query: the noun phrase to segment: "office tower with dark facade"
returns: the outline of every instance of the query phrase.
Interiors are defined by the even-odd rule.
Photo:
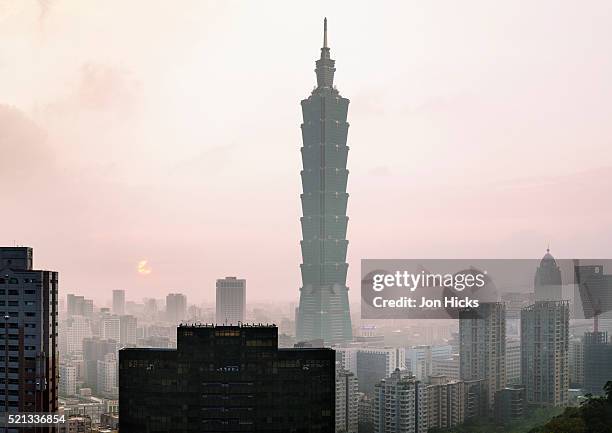
[[[33,250],[27,247],[0,247],[0,309],[3,319],[1,323],[4,328],[0,361],[0,412],[54,412],[58,410],[59,363],[57,345],[58,273],[53,271],[35,270],[33,264]]]
[[[569,361],[569,301],[537,301],[534,305],[529,306],[521,310],[521,384],[525,386],[527,404],[542,406],[562,406],[568,403],[568,391],[570,382]]]
[[[180,326],[177,331],[178,343],[176,350],[131,348],[119,350],[120,370],[119,374],[121,431],[136,433],[240,432],[309,433],[331,433],[335,427],[335,355],[332,349],[281,349],[277,348],[278,330],[276,326],[224,326],[203,325],[199,326]]]
[[[585,391],[594,395],[604,395],[604,386],[608,380],[612,380],[612,344],[608,339],[608,333],[599,331],[597,332],[585,332],[583,340],[584,384],[583,388]]]
[[[324,40],[320,58],[316,63],[317,86],[309,97],[302,101],[303,122],[301,126],[303,145],[301,149],[303,168],[301,175],[303,191],[301,198],[303,214],[301,219],[302,233],[301,247],[303,262],[301,266],[302,283],[297,324],[297,341],[322,339],[328,344],[352,340],[352,330],[346,282],[348,265],[346,258],[348,244],[346,233],[348,221],[347,212],[348,195],[346,191],[348,178],[347,161],[348,152],[347,139],[348,129],[347,116],[349,100],[340,96],[333,83],[336,62],[331,59],[327,39],[327,21],[324,26]]]
[[[215,319],[218,324],[237,325],[245,321],[246,311],[246,280],[233,277],[227,277],[216,281],[216,315]]]
[[[486,381],[486,405],[488,411],[492,411],[496,391],[503,389],[506,385],[506,338],[505,307],[504,303],[493,302],[489,303],[483,303],[476,309],[460,313],[459,320],[460,354],[460,378],[465,381],[473,381],[482,380]]]

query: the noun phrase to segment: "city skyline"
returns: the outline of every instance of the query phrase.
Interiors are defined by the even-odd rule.
[[[113,289],[125,289],[127,299],[161,298],[171,291],[185,293],[193,302],[214,301],[215,279],[238,273],[249,281],[249,299],[297,301],[300,277],[299,218],[300,165],[299,100],[312,85],[311,58],[320,45],[320,20],[327,15],[334,30],[330,41],[342,66],[338,73],[343,92],[351,96],[351,214],[348,284],[352,303],[358,298],[360,258],[460,256],[537,258],[549,241],[557,257],[608,257],[611,235],[606,226],[612,211],[604,196],[612,184],[612,156],[608,149],[612,62],[608,48],[610,5],[598,2],[579,8],[574,2],[505,5],[493,11],[486,3],[425,5],[396,5],[378,9],[352,3],[350,19],[344,12],[346,4],[315,4],[295,10],[277,1],[258,6],[258,20],[251,20],[256,6],[187,2],[179,9],[139,2],[108,2],[90,9],[76,1],[0,3],[0,147],[9,156],[0,162],[0,181],[9,186],[4,205],[19,212],[6,213],[0,244],[33,246],[39,266],[60,271],[62,291],[105,301]],[[554,17],[544,25],[538,17],[554,3]],[[276,155],[274,162],[254,164],[263,153]],[[245,212],[260,205],[264,190],[266,212]],[[134,17],[139,17],[139,33],[134,33]],[[583,214],[590,214],[590,227],[585,227]],[[569,40],[565,28],[575,29]]]

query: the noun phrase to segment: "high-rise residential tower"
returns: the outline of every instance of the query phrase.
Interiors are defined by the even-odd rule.
[[[216,322],[219,324],[237,325],[245,321],[246,311],[246,280],[233,277],[228,277],[216,280]]]
[[[428,412],[426,387],[406,371],[395,370],[388,378],[383,379],[376,385],[373,406],[373,421],[375,433],[426,433],[428,429]]]
[[[58,272],[33,269],[33,250],[27,247],[0,247],[0,306],[3,328],[0,338],[3,342],[0,379],[0,412],[54,412],[58,409],[59,363],[58,355],[57,328]],[[9,428],[8,432],[18,431]],[[50,431],[41,427],[41,431]]]
[[[465,318],[461,312],[459,318],[460,354],[460,378],[466,381],[485,380],[487,389],[486,401],[488,410],[492,411],[495,393],[506,386],[506,345],[505,304],[498,302],[482,303],[475,309],[476,315],[472,312],[466,311]]]
[[[302,101],[303,122],[301,126],[303,145],[301,149],[303,168],[301,172],[303,192],[301,196],[303,215],[301,219],[302,235],[301,247],[303,262],[301,266],[302,281],[297,326],[297,340],[323,339],[327,344],[352,340],[352,331],[346,282],[348,265],[346,257],[348,243],[346,236],[348,218],[346,213],[348,197],[346,190],[348,174],[347,165],[348,146],[346,145],[348,129],[347,116],[349,100],[341,96],[333,84],[335,61],[331,59],[327,39],[327,20],[324,24],[324,40],[320,58],[316,63],[317,86],[308,98]]]
[[[569,359],[569,301],[538,301],[534,304],[521,310],[521,383],[526,389],[526,398],[528,404],[544,406],[562,406],[568,403],[568,389],[570,384]]]

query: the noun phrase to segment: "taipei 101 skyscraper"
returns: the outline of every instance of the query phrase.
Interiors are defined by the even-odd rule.
[[[298,342],[322,338],[327,345],[353,339],[346,282],[348,266],[346,256],[348,243],[346,236],[348,219],[347,214],[347,157],[349,148],[346,144],[348,130],[347,115],[349,100],[341,96],[333,84],[335,61],[331,59],[327,39],[327,18],[324,23],[324,38],[320,59],[316,61],[317,86],[307,99],[301,101],[303,116],[302,133],[303,145],[301,149],[303,166],[301,173],[303,192],[301,196],[303,215],[301,219],[302,235],[301,247],[303,262],[301,266],[302,283],[296,329]]]

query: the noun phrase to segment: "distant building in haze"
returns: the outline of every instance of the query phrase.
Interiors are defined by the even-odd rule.
[[[125,290],[113,290],[112,307],[112,313],[116,315],[120,316],[125,314]]]
[[[72,294],[67,294],[66,300],[67,308],[67,316],[73,316],[75,315],[87,317],[92,317],[94,308],[93,305],[93,300],[84,298],[84,296],[80,296]]]
[[[185,295],[179,293],[175,294],[171,293],[166,296],[166,317],[168,321],[172,323],[177,324],[181,322],[186,318],[187,306],[187,300]]]
[[[237,325],[245,321],[246,315],[246,280],[233,277],[228,277],[216,280],[216,320],[217,324]]]
[[[180,432],[227,431],[326,433],[335,430],[335,366],[334,351],[330,349],[277,349],[278,329],[274,326],[203,326],[180,326],[177,331],[178,345],[176,350],[156,349],[122,349],[119,353],[120,418],[122,431],[158,433]]]
[[[557,301],[562,299],[562,281],[560,269],[556,262],[549,249],[547,249],[545,254],[541,260],[540,265],[536,271],[534,279],[534,288],[536,301]]]
[[[135,316],[129,315],[123,315],[119,317],[120,325],[120,337],[119,341],[121,346],[125,346],[132,345],[136,344],[137,340],[137,320]]]

